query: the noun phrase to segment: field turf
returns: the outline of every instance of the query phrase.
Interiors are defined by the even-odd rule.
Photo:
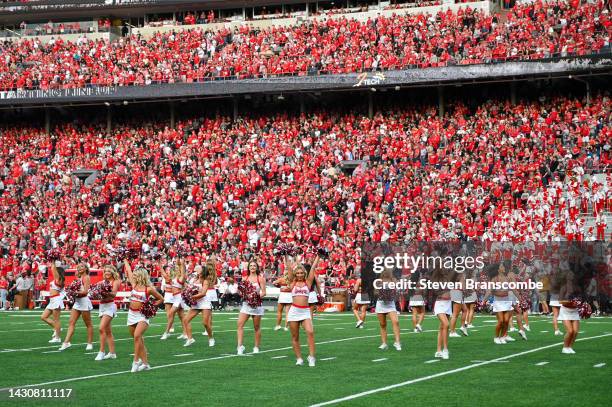
[[[320,404],[362,406],[541,406],[612,406],[612,392],[609,387],[612,377],[612,318],[593,318],[582,322],[575,355],[561,355],[562,337],[553,336],[551,318],[532,316],[528,342],[520,340],[506,345],[495,345],[492,340],[494,316],[479,315],[469,337],[449,338],[450,361],[434,359],[438,320],[428,315],[423,326],[425,333],[413,334],[409,314],[400,316],[403,350],[379,350],[378,323],[374,315],[368,315],[365,329],[355,329],[352,314],[323,314],[315,318],[317,350],[317,367],[296,367],[288,332],[273,330],[275,313],[269,312],[264,316],[261,354],[236,357],[236,313],[214,313],[214,326],[217,345],[210,349],[199,318],[193,320],[195,345],[187,348],[174,335],[166,341],[159,340],[166,316],[160,312],[147,332],[146,342],[153,371],[130,373],[133,345],[126,326],[126,313],[120,313],[113,323],[119,359],[95,362],[96,344],[93,352],[85,352],[85,326],[79,321],[72,348],[60,353],[56,345],[47,343],[52,331],[39,320],[39,312],[0,312],[0,405],[39,406],[139,406],[155,404],[165,406],[307,406]],[[10,390],[26,386],[33,389],[73,389],[69,399],[36,399],[10,398]],[[253,341],[252,325],[249,320],[244,342],[250,354]],[[62,320],[65,332],[69,313],[63,312]],[[306,339],[302,332],[304,358],[307,354]],[[389,326],[389,345],[393,342]]]

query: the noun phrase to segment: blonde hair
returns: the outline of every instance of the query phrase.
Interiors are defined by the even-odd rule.
[[[81,263],[76,267],[77,271],[77,275],[82,275],[81,270],[84,269],[84,274],[89,274],[89,268],[85,263]]]
[[[139,267],[134,271],[132,275],[132,279],[134,284],[134,286],[143,286],[147,287],[151,285],[151,284],[147,270],[141,267]]]
[[[308,274],[305,267],[302,265],[300,264],[296,266],[293,272],[294,280],[295,281],[297,281],[297,273],[301,271],[302,272],[304,273],[304,281],[305,281],[308,275]]]
[[[104,268],[104,273],[109,272],[111,273],[112,277],[114,280],[118,280],[119,279],[119,275],[116,268],[114,266],[110,265],[106,265]]]
[[[210,260],[208,261],[207,261],[203,268],[202,275],[202,277],[208,280],[210,285],[213,286],[217,283],[216,264],[214,261]]]

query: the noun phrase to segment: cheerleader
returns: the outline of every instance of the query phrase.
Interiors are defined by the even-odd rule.
[[[412,321],[413,325],[414,333],[418,333],[422,332],[422,325],[425,315],[425,305],[424,290],[416,288],[418,289],[413,290],[409,298],[409,306],[412,310]],[[411,281],[416,285],[420,279],[421,273],[417,269],[411,276]]]
[[[41,316],[41,320],[53,328],[53,334],[49,343],[61,343],[61,326],[60,315],[64,305],[63,301],[64,297],[64,290],[65,273],[63,267],[58,267],[53,263],[51,266],[51,271],[54,279],[50,284],[50,291],[49,302]],[[52,314],[53,318],[49,318]]]
[[[120,286],[120,281],[118,273],[115,267],[111,265],[104,266],[104,280],[108,282],[112,287],[111,292],[103,297],[100,302],[99,309],[99,313],[100,323],[99,327],[100,341],[100,349],[95,359],[97,361],[112,359],[116,359],[115,344],[111,326],[113,318],[117,316],[117,307],[114,301]],[[109,351],[105,356],[104,351],[107,342]]]
[[[162,340],[166,340],[169,334],[174,332],[173,324],[174,322],[174,314],[171,310],[174,302],[174,297],[173,293],[172,280],[174,276],[173,270],[169,267],[165,267],[161,274],[162,274],[162,280],[161,287],[164,293],[164,306],[167,319],[167,329],[162,335],[160,339]]]
[[[309,353],[307,359],[309,367],[314,367],[316,362],[314,331],[308,302],[309,292],[315,278],[316,265],[319,261],[317,256],[308,273],[305,266],[298,262],[288,267],[290,278],[292,282],[291,286],[292,304],[287,315],[287,321],[289,322],[292,340],[292,344],[296,359],[296,366],[302,366],[304,362],[302,355],[299,337],[300,325],[307,334]],[[287,257],[284,264],[289,265]]]
[[[172,304],[167,315],[167,324],[165,332],[160,339],[165,340],[168,336],[172,327],[175,316],[177,314],[183,328],[183,333],[176,338],[179,339],[187,339],[185,332],[184,314],[183,310],[188,308],[182,300],[182,296],[181,294],[185,284],[186,280],[185,264],[184,259],[180,259],[178,267],[174,267],[175,275],[171,280],[172,298]]]
[[[559,336],[564,334],[559,330],[558,320],[560,312],[561,304],[559,300],[559,289],[558,285],[553,284],[551,288],[550,295],[550,302],[549,304],[552,309],[552,322],[555,336]]]
[[[212,325],[212,297],[210,293],[215,290],[216,278],[216,269],[214,263],[207,263],[204,267],[196,266],[196,269],[199,273],[197,280],[194,284],[198,289],[198,293],[192,298],[198,302],[190,309],[185,317],[185,330],[187,339],[184,345],[186,347],[191,346],[195,341],[192,334],[191,322],[201,311],[203,316],[203,324],[207,335],[209,339],[209,346],[212,347],[216,344],[213,336]]]
[[[394,300],[390,299],[381,299],[380,296],[377,300],[375,309],[380,325],[381,344],[378,349],[384,350],[388,349],[387,340],[387,316],[391,321],[395,340],[393,346],[397,351],[401,351],[400,330],[397,308]],[[381,281],[382,283],[395,281],[391,270],[387,269],[381,273]]]
[[[450,322],[450,330],[449,337],[461,337],[456,331],[456,326],[458,317],[460,312],[462,315],[462,320],[465,320],[466,318],[467,307],[463,304],[463,294],[462,290],[455,289],[451,289],[450,293],[452,305],[452,314]],[[464,279],[464,274],[456,273],[455,276],[455,283],[461,284],[462,287],[465,282]],[[462,323],[460,329],[460,330],[464,336],[468,336],[467,328]]]
[[[283,330],[288,331],[288,323],[286,320],[286,315],[290,307],[292,302],[291,291],[289,287],[290,283],[287,271],[286,270],[283,276],[275,280],[273,284],[280,287],[280,291],[278,299],[277,312],[277,316],[276,325],[274,329],[276,331],[280,330],[282,322],[283,316],[283,312],[284,310],[286,323]]]
[[[560,307],[558,316],[558,320],[562,322],[566,330],[562,352],[564,354],[573,354],[577,353],[572,349],[578,335],[580,323],[580,317],[579,312],[572,301],[568,300],[562,300],[560,303]],[[574,292],[573,273],[567,271],[566,283],[561,288],[559,294],[560,298],[569,298]]]
[[[81,316],[86,326],[87,332],[87,342],[86,351],[89,351],[93,349],[93,327],[91,319],[91,310],[94,308],[88,296],[88,292],[90,285],[89,268],[84,264],[79,264],[77,267],[77,278],[81,280],[81,289],[77,294],[74,304],[72,308],[67,333],[63,343],[59,349],[61,351],[71,347],[71,339],[74,333],[76,323]]]
[[[505,344],[509,341],[514,341],[514,338],[508,336],[508,330],[510,319],[512,314],[513,306],[512,300],[510,299],[508,290],[494,290],[493,293],[494,296],[493,311],[496,314],[497,322],[495,330],[494,344]],[[496,271],[495,269],[490,282],[496,282],[503,283],[509,281],[505,271],[505,267],[503,263],[501,263]],[[489,297],[491,291],[486,291],[485,298]]]
[[[449,319],[448,318],[452,313],[452,308],[450,292],[449,290],[439,290],[436,294],[434,306],[434,313],[439,321],[439,328],[437,338],[437,350],[435,354],[435,358],[449,359],[448,342]],[[432,281],[440,282],[453,280],[454,275],[449,275],[449,272],[442,269],[436,269],[432,275]]]
[[[468,336],[468,328],[472,328],[474,327],[472,323],[473,321],[476,303],[478,298],[475,290],[464,290],[463,295],[463,300],[464,304],[465,312],[462,313],[462,318],[461,320],[462,328],[460,328],[461,332],[466,336]]]
[[[215,340],[213,336],[212,325],[213,316],[212,309],[214,308],[214,304],[219,302],[217,291],[217,285],[218,283],[216,261],[214,258],[206,262],[205,269],[207,278],[209,282],[209,285],[206,296],[210,305],[210,309],[206,308],[202,311],[203,318],[202,321],[204,328],[203,335],[208,336],[209,338],[209,346],[211,347],[215,346]]]
[[[362,299],[362,279],[358,277],[353,287],[353,292],[357,293],[353,304],[353,312],[357,320],[355,327],[363,329],[366,317],[367,311],[367,307],[371,302],[368,300]]]
[[[243,346],[244,326],[247,320],[252,317],[255,334],[255,345],[253,349],[253,353],[259,353],[259,349],[261,341],[261,319],[264,313],[263,305],[255,308],[249,306],[246,301],[243,300],[238,319],[237,328],[237,355],[244,355],[245,347]],[[259,291],[261,298],[265,298],[266,292],[265,277],[261,273],[258,264],[254,261],[250,261],[247,267],[248,273],[246,280],[255,286],[255,288]]]
[[[134,339],[134,357],[131,370],[132,373],[151,369],[148,361],[147,350],[144,341],[144,334],[149,326],[149,320],[140,311],[144,303],[152,296],[156,299],[155,306],[159,306],[163,302],[163,298],[151,284],[147,271],[143,268],[138,268],[133,273],[127,260],[124,260],[124,265],[127,276],[132,288],[129,299],[130,298],[127,322],[130,334]]]

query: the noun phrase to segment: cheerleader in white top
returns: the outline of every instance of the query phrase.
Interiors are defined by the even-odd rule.
[[[64,269],[61,267],[56,267],[55,262],[51,266],[51,271],[53,276],[53,280],[50,284],[50,290],[49,302],[41,316],[41,320],[53,328],[53,334],[49,343],[61,343],[61,326],[60,315],[64,305],[63,301],[65,296],[64,291],[64,283],[65,279],[64,274]],[[50,318],[52,314],[53,318]]]
[[[353,303],[353,312],[357,321],[355,327],[363,329],[367,313],[367,307],[371,302],[362,297],[362,281],[359,277],[352,288],[354,293],[356,293],[355,299]]]
[[[555,278],[552,283],[551,286],[550,296],[550,300],[549,304],[552,309],[552,315],[553,313],[552,322],[555,336],[559,336],[564,334],[559,330],[558,318],[560,313],[561,305],[559,298],[559,278]]]
[[[210,304],[210,308],[205,308],[202,312],[202,321],[204,329],[203,334],[209,337],[209,346],[212,347],[215,345],[215,340],[213,337],[213,312],[214,304],[218,303],[219,299],[217,293],[217,286],[218,282],[217,273],[217,265],[215,256],[207,261],[204,267],[205,268],[206,276],[209,282],[209,286],[206,294],[207,304]]]
[[[104,266],[104,280],[110,283],[111,287],[111,292],[106,295],[100,300],[99,310],[100,326],[99,324],[100,344],[100,348],[95,360],[98,361],[112,359],[116,359],[115,345],[114,338],[112,331],[112,320],[117,316],[117,307],[115,303],[115,298],[120,286],[120,282],[119,275],[115,267],[111,265]],[[107,342],[109,351],[107,355],[104,353]]]
[[[244,355],[245,348],[243,344],[244,332],[244,325],[249,318],[252,318],[253,322],[255,338],[255,344],[253,349],[253,353],[259,353],[259,350],[261,342],[261,319],[264,313],[263,305],[255,308],[250,306],[243,300],[238,319],[237,328],[237,355]],[[255,286],[256,290],[258,290],[261,298],[264,298],[266,294],[266,284],[265,277],[260,272],[259,265],[254,261],[250,261],[247,266],[248,272],[246,279],[248,281]]]
[[[562,322],[566,330],[562,352],[564,354],[572,354],[577,353],[572,349],[578,335],[580,324],[580,315],[575,303],[569,299],[576,291],[575,279],[574,275],[571,271],[567,270],[560,277],[565,279],[560,288],[559,296],[562,300],[560,302],[560,307],[558,320]]]
[[[384,288],[379,290],[378,291],[378,297],[375,310],[380,324],[381,346],[380,344],[379,349],[384,350],[388,349],[387,340],[387,317],[391,322],[395,340],[393,346],[397,351],[401,351],[400,332],[399,320],[395,300],[395,290]],[[385,269],[381,274],[380,279],[382,284],[395,281],[391,269]]]
[[[449,317],[452,313],[450,290],[438,290],[435,295],[434,312],[439,321],[439,327],[437,339],[437,350],[435,354],[435,358],[449,359],[448,343]],[[450,271],[442,269],[436,269],[432,274],[431,280],[435,282],[450,282],[455,277]]]
[[[198,289],[198,293],[192,297],[198,302],[187,312],[185,319],[185,331],[187,339],[184,345],[186,347],[191,346],[195,341],[192,332],[191,321],[201,312],[203,315],[203,323],[209,338],[209,347],[215,346],[215,340],[213,336],[212,325],[212,305],[211,298],[208,293],[213,290],[216,283],[216,271],[214,265],[207,264],[203,267],[199,266],[195,267],[200,273],[197,280],[194,284]]]
[[[509,336],[508,333],[509,325],[513,310],[513,302],[509,294],[509,290],[493,290],[494,299],[493,306],[493,312],[496,314],[497,322],[495,330],[494,344],[505,344],[510,341],[515,341],[515,339]],[[505,283],[509,281],[504,264],[500,263],[498,269],[493,271],[490,281],[494,283]],[[491,291],[487,291],[485,294],[485,298],[489,298]]]
[[[167,326],[166,330],[160,339],[162,340],[166,340],[169,334],[174,332],[173,326],[175,313],[171,311],[174,303],[174,297],[173,293],[172,280],[174,277],[174,271],[172,267],[166,266],[161,273],[162,277],[162,289],[164,293],[164,306],[167,319]]]
[[[318,257],[316,257],[308,274],[304,266],[298,261],[291,263],[286,255],[285,264],[292,281],[291,288],[292,304],[287,315],[291,333],[293,349],[296,357],[296,365],[300,366],[304,364],[299,338],[300,325],[307,334],[309,353],[307,359],[310,367],[314,367],[316,362],[315,351],[315,343],[314,332],[308,299],[311,287],[315,278],[315,272],[318,261]]]
[[[181,259],[177,267],[174,268],[175,272],[174,276],[171,280],[172,304],[167,315],[167,325],[164,333],[160,339],[165,340],[168,336],[172,327],[175,316],[177,314],[183,328],[183,333],[176,338],[179,339],[187,339],[185,332],[184,314],[183,310],[189,309],[182,299],[182,292],[185,286],[186,278],[185,264],[184,259]]]
[[[280,291],[278,299],[277,312],[277,316],[276,325],[274,329],[276,332],[282,328],[283,311],[284,311],[286,324],[285,322],[284,330],[288,331],[288,323],[286,320],[286,315],[292,303],[291,291],[290,286],[291,282],[289,279],[286,269],[284,275],[277,279],[273,283],[274,285],[280,287]]]
[[[425,291],[418,288],[410,292],[409,302],[409,306],[412,310],[412,321],[413,325],[414,333],[418,333],[422,332],[422,325],[425,315],[425,296],[424,298]],[[411,274],[410,280],[416,285],[420,281],[421,272],[418,270]]]
[[[149,296],[153,296],[157,300],[154,306],[159,306],[163,302],[163,298],[151,284],[147,271],[143,268],[138,268],[133,272],[127,260],[124,260],[124,267],[129,281],[132,287],[130,298],[127,322],[130,334],[134,339],[134,357],[131,372],[137,372],[150,369],[147,352],[144,340],[144,335],[149,326],[149,320],[141,313],[141,309],[144,303],[148,300]]]
[[[467,308],[464,303],[464,297],[463,290],[457,289],[451,289],[450,293],[452,305],[452,314],[450,322],[450,328],[449,337],[461,337],[456,331],[456,327],[457,321],[459,317],[459,313],[463,314],[461,320],[465,320],[466,316]],[[455,276],[454,281],[461,284],[463,286],[465,282],[464,278],[464,274],[460,273],[456,273]],[[460,331],[464,336],[468,336],[467,328],[461,323]]]
[[[77,267],[77,278],[81,280],[81,289],[78,293],[72,308],[67,333],[63,343],[58,350],[62,351],[72,346],[70,342],[75,330],[75,326],[79,318],[82,318],[86,326],[87,334],[87,343],[86,350],[89,351],[93,349],[93,327],[91,319],[91,310],[94,308],[88,296],[88,293],[90,285],[89,268],[84,264],[79,264]]]

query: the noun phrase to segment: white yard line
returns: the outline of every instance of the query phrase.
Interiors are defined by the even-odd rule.
[[[549,364],[549,362],[548,361],[544,361],[542,362],[537,363],[534,365],[539,366],[543,366],[547,364]]]
[[[423,362],[426,364],[430,364],[435,363],[440,361],[440,359],[432,359],[434,360],[430,360]]]
[[[319,359],[321,361],[325,361],[332,360],[336,359],[336,357],[329,357],[325,358]]]
[[[371,361],[373,362],[379,362],[388,360],[388,358],[378,358],[380,359],[375,359]]]
[[[477,363],[427,376],[422,377],[382,387],[377,388],[335,399],[311,405],[310,407],[320,407],[352,400],[374,394],[402,387],[448,375],[457,373],[471,369],[483,366],[503,360],[505,360],[548,349],[562,345],[562,342],[536,348],[483,362]],[[612,334],[607,334],[590,337],[577,339],[577,341],[584,341],[611,336]]]
[[[182,357],[191,356],[194,354],[192,353],[187,353],[183,354],[179,354],[173,355],[176,357]]]
[[[279,356],[276,356],[270,358],[272,359],[279,359],[286,358],[289,356],[283,355]]]
[[[605,363],[598,363],[600,364],[596,364],[592,367],[599,368],[603,367],[607,364]]]

